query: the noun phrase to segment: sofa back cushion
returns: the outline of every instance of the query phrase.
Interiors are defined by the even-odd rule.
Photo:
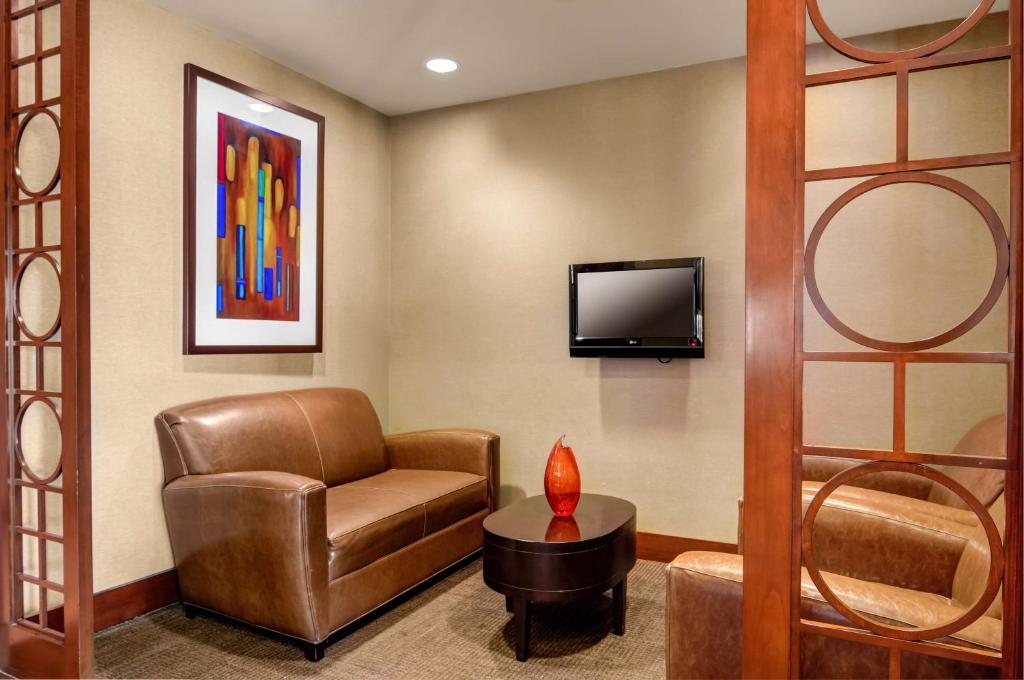
[[[383,472],[389,467],[381,426],[373,405],[363,392],[352,389],[331,388],[294,391],[290,393],[305,415],[313,431],[323,462],[323,479],[328,486],[338,485]]]
[[[963,436],[954,449],[954,454],[1006,458],[1007,429],[1006,414],[1001,414],[986,418],[975,425]],[[1005,485],[1005,471],[997,469],[957,467],[950,466],[941,468],[943,472],[966,488],[983,504],[988,506],[1002,493]],[[958,495],[943,485],[936,483],[932,488],[928,500],[952,507],[968,508]]]
[[[185,474],[209,474],[259,470],[287,472],[323,480],[323,471],[315,439],[305,416],[295,399],[285,392],[224,397],[169,408],[157,416],[156,424],[167,482]]]
[[[225,397],[169,408],[156,417],[156,425],[167,483],[183,475],[265,470],[287,472],[321,480],[330,486],[382,472],[388,467],[380,423],[368,398],[358,390],[335,388],[314,389]]]

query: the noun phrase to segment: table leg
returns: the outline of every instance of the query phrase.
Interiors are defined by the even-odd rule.
[[[529,655],[529,645],[531,602],[524,597],[520,596],[513,597],[514,617],[514,622],[516,638],[516,657],[518,661],[526,661]]]
[[[513,598],[510,594],[505,596],[506,610],[508,612],[513,612],[514,607],[513,604]]]
[[[622,636],[625,632],[625,619],[626,601],[627,581],[625,577],[613,588],[613,632],[617,635]]]

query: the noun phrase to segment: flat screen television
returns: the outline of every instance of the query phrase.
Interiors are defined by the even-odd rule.
[[[570,357],[642,357],[663,359],[704,357],[703,306],[703,258],[688,258],[570,265],[569,270],[570,296]]]

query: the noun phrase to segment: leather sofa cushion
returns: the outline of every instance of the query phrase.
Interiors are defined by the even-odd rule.
[[[293,391],[288,393],[303,413],[314,436],[323,464],[322,478],[328,487],[341,484],[382,472],[389,467],[380,422],[372,404],[367,396],[359,390],[339,388],[317,388]]]
[[[826,506],[889,518],[922,526],[937,531],[941,531],[966,538],[978,522],[974,512],[968,508],[960,508],[872,489],[849,486],[840,486],[826,500]],[[802,500],[805,505],[811,502],[824,483],[820,482],[804,481],[802,485]]]
[[[856,611],[889,624],[918,627],[932,627],[949,621],[963,614],[966,609],[943,596],[900,588],[881,583],[875,583],[822,572],[830,587],[843,602]],[[743,556],[706,552],[688,552],[676,558],[669,566],[670,570],[681,569],[706,576],[742,583],[743,577]],[[969,626],[950,635],[951,638],[999,651],[1002,639],[1002,621],[988,616],[983,616]],[[804,568],[801,572],[801,597],[815,601],[825,602]]]
[[[160,436],[166,483],[181,476],[253,471],[276,471],[290,473],[316,480],[323,480],[323,468],[315,437],[305,416],[295,400],[286,392],[227,397],[186,404],[165,410],[157,418],[157,430]]]
[[[355,570],[423,538],[424,516],[423,508],[400,494],[384,493],[371,489],[350,488],[349,484],[328,489],[326,501],[329,579],[333,579]]]
[[[487,508],[487,481],[485,477],[468,473],[434,470],[392,470],[328,489],[326,497],[329,576],[332,580],[363,567],[424,537]]]
[[[165,410],[158,416],[156,423],[167,483],[183,475],[251,471],[278,471],[306,476],[332,486],[383,472],[389,465],[381,427],[375,411],[367,396],[358,390],[339,388],[316,388],[301,390],[225,397],[182,405]]]
[[[485,477],[471,473],[435,470],[405,469],[391,469],[381,474],[359,480],[350,485],[356,488],[374,489],[387,493],[397,493],[407,497],[413,502],[424,506],[425,534],[430,534],[487,507],[487,481]]]

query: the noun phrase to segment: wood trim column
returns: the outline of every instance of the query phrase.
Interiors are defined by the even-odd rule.
[[[63,276],[61,285],[63,418],[65,431],[74,434],[74,443],[64,455],[64,487],[74,492],[64,494],[63,521],[64,538],[65,630],[64,668],[67,677],[92,677],[94,673],[94,610],[92,532],[90,310],[89,132],[89,0],[61,0],[61,116],[62,120],[61,153],[61,235]]]
[[[746,193],[746,319],[744,501],[743,674],[749,678],[785,678],[791,676],[791,661],[797,648],[793,623],[799,612],[792,586],[799,558],[793,535],[800,516],[792,484],[794,477],[795,312],[798,288],[797,263],[803,245],[795,242],[794,220],[803,220],[803,95],[805,13],[803,0],[748,0],[747,131]]]

